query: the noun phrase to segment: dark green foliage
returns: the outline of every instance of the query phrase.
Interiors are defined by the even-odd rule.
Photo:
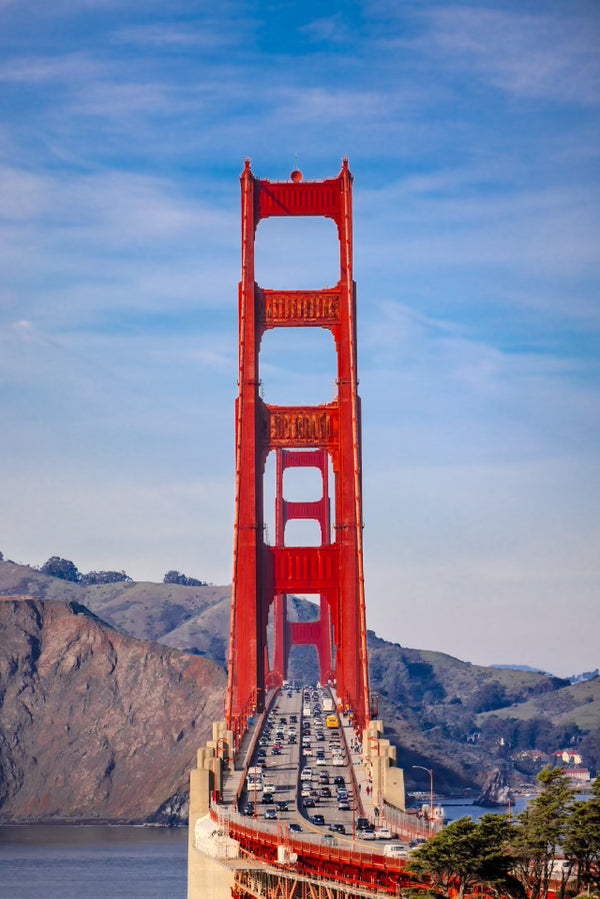
[[[514,837],[514,826],[506,815],[486,814],[477,824],[469,818],[463,818],[452,823],[427,843],[415,850],[410,866],[415,873],[428,875],[433,886],[442,890],[445,896],[456,889],[459,899],[479,885],[486,887],[496,895],[520,897],[525,895],[522,886],[512,873],[513,860],[507,848]]]
[[[562,838],[566,830],[574,797],[573,791],[566,778],[559,769],[546,768],[536,777],[542,788],[541,793],[529,803],[527,809],[518,816],[518,825],[514,847],[517,859],[516,872],[531,899],[546,899],[555,858]]]
[[[576,724],[556,725],[546,718],[538,717],[523,720],[514,718],[507,718],[491,715],[483,720],[481,727],[481,741],[487,743],[498,743],[501,739],[510,750],[522,750],[535,748],[543,752],[552,752],[558,747],[569,745],[573,742],[578,742],[582,734]]]
[[[512,699],[507,696],[505,687],[497,682],[490,682],[483,685],[474,693],[470,700],[469,705],[473,712],[478,713],[501,708],[512,704]]]
[[[561,874],[556,868],[556,859],[563,850],[567,865],[562,875],[562,896],[566,891],[568,878],[574,872],[577,876],[576,889],[600,889],[600,778],[593,784],[590,801],[576,801],[568,780],[559,769],[545,768],[538,776],[541,792],[514,822],[505,815],[486,814],[477,824],[467,817],[452,823],[427,843],[415,850],[410,866],[413,873],[427,877],[434,890],[439,889],[446,896],[458,894],[458,898],[480,886],[499,897],[547,899],[551,878],[560,880]]]
[[[185,586],[207,586],[206,582],[193,578],[187,576],[175,570],[169,570],[164,576],[163,583],[168,584],[177,584]]]
[[[57,556],[53,556],[48,559],[40,569],[43,574],[61,579],[67,581],[78,583],[80,582],[80,574],[77,568],[72,561],[61,558]]]
[[[80,576],[80,583],[85,586],[91,585],[115,583],[133,580],[123,571],[91,571]]]
[[[587,802],[575,802],[567,822],[562,845],[565,857],[569,863],[569,871],[575,871],[577,878],[577,889],[578,893],[582,888],[600,890],[600,777],[592,785],[592,796]]]
[[[600,728],[596,728],[583,737],[579,745],[580,750],[587,766],[595,771],[600,773]]]

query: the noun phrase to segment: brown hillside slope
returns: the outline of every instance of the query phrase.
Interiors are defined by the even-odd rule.
[[[0,822],[67,819],[152,821],[160,811],[180,806],[197,748],[208,735],[211,722],[222,716],[222,700],[226,686],[225,673],[215,662],[121,635],[76,603],[3,596],[0,600]]]
[[[86,606],[108,623],[139,639],[155,640],[177,649],[191,650],[225,664],[227,640],[230,622],[231,586],[210,586],[190,587],[173,584],[161,584],[126,581],[103,585],[83,585],[48,576],[32,568],[5,561],[0,563],[0,595],[22,595],[44,599],[72,600]]]

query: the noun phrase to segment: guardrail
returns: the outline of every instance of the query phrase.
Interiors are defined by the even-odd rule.
[[[409,840],[416,839],[427,839],[431,834],[429,824],[418,819],[416,815],[412,815],[395,807],[384,801],[383,805],[385,821],[393,832],[398,834],[401,839]],[[441,828],[434,826],[433,833],[437,832]]]
[[[229,834],[240,843],[243,852],[249,856],[260,859],[275,868],[288,869],[298,873],[333,880],[338,883],[372,888],[385,893],[397,895],[399,889],[427,889],[427,885],[409,873],[406,860],[385,857],[382,853],[365,851],[357,848],[346,849],[339,846],[291,838],[285,839],[285,846],[298,857],[292,866],[279,864],[277,858],[277,847],[282,843],[277,834],[262,830],[255,824],[242,824],[230,819]]]

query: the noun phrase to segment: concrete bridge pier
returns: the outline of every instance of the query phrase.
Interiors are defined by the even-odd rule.
[[[211,794],[222,791],[223,781],[223,771],[225,767],[232,771],[234,766],[233,733],[228,730],[224,721],[213,723],[213,738],[197,751],[197,767],[190,772],[190,790],[188,832],[188,899],[231,899],[234,876],[232,870],[199,846],[210,851],[211,845],[209,815]]]

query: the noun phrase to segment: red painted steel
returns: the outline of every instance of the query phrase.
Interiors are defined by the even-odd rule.
[[[352,276],[352,179],[346,158],[337,178],[316,182],[272,182],[254,177],[248,159],[241,177],[242,207],[242,278],[239,288],[239,393],[236,403],[236,491],[234,529],[234,564],[228,688],[226,711],[227,723],[238,732],[245,727],[244,716],[264,704],[266,628],[269,608],[277,592],[321,593],[331,610],[335,648],[337,693],[344,705],[353,708],[358,728],[369,721],[369,709],[362,534],[360,404],[357,392],[356,292]],[[264,543],[263,476],[268,452],[275,450],[326,451],[332,461],[335,484],[335,541],[320,547],[269,547]],[[292,215],[325,216],[335,220],[340,244],[340,279],[335,287],[313,291],[278,291],[261,289],[255,282],[254,244],[257,225],[263,217]],[[324,327],[333,333],[337,354],[337,396],[334,402],[314,407],[268,407],[259,397],[259,350],[262,333],[271,327]]]
[[[428,885],[427,880],[419,880],[408,870],[406,861],[388,858],[379,853],[349,849],[338,846],[331,847],[289,838],[285,842],[298,857],[293,869],[299,874],[326,878],[341,884],[347,884],[397,896],[401,889],[425,890]],[[277,834],[246,825],[231,821],[229,825],[229,835],[240,843],[242,851],[273,865],[277,865],[277,847],[281,842]]]
[[[330,543],[330,503],[328,483],[328,456],[324,450],[290,451],[277,448],[276,453],[277,464],[276,481],[276,546],[282,548],[285,544],[285,525],[292,520],[316,520],[320,526],[322,547]],[[276,591],[274,602],[274,662],[268,677],[269,684],[281,685],[287,677],[290,650],[292,645],[314,645],[318,653],[321,683],[327,683],[334,680],[331,609],[325,593],[320,596],[320,615],[317,621],[306,623],[289,622],[287,612],[287,595]],[[283,496],[284,471],[288,468],[315,468],[320,471],[322,483],[322,494],[320,499],[312,502],[287,502]]]

